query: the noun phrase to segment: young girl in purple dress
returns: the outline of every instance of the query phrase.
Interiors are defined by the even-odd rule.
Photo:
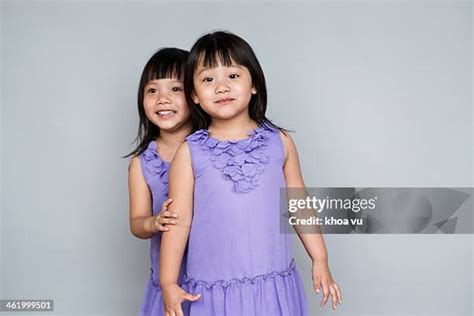
[[[201,37],[193,46],[186,66],[185,81],[186,94],[194,127],[198,130],[186,138],[186,142],[179,147],[170,169],[169,193],[173,200],[170,210],[179,214],[181,221],[162,236],[160,278],[166,315],[273,316],[295,316],[308,314],[304,288],[291,251],[291,236],[280,231],[280,187],[305,188],[294,143],[288,134],[265,117],[267,97],[264,74],[252,49],[242,38],[227,32],[215,32]],[[312,277],[316,293],[323,289],[323,305],[331,295],[334,309],[341,301],[341,293],[329,270],[326,247],[321,234],[304,234],[297,232],[313,262]],[[188,238],[186,270],[181,286],[178,282],[179,266],[183,258]]]
[[[127,156],[132,156],[129,169],[130,217],[130,227],[132,234],[139,238],[146,239],[151,239],[150,251],[151,271],[148,283],[140,310],[140,316],[159,316],[164,315],[164,311],[161,290],[159,286],[159,267],[160,245],[162,233],[169,230],[169,225],[175,225],[178,219],[176,214],[166,210],[172,200],[168,198],[168,171],[170,163],[178,147],[191,131],[188,106],[185,98],[183,85],[184,67],[189,52],[175,48],[164,48],[155,53],[146,64],[142,73],[138,91],[138,110],[140,121],[137,139],[138,145],[136,149]],[[182,277],[183,269],[178,262],[179,282]]]

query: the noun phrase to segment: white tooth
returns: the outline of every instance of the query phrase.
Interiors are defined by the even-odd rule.
[[[161,115],[170,115],[176,112],[172,110],[165,110],[163,111],[159,111],[157,112]]]

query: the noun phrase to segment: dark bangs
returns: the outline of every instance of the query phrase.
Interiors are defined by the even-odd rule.
[[[220,61],[220,63],[225,66],[232,66],[234,63],[238,65],[247,67],[250,71],[252,67],[249,54],[250,55],[254,54],[249,45],[244,45],[234,37],[224,36],[217,31],[214,36],[206,35],[196,48],[196,52],[199,52],[198,61],[195,65],[195,69],[200,65],[207,67],[216,67]]]
[[[142,74],[142,79],[145,83],[145,84],[152,80],[165,79],[173,79],[184,80],[184,68],[187,57],[187,52],[179,49],[173,48],[164,48],[153,55],[146,65]]]

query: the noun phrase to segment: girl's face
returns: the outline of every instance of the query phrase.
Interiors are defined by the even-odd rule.
[[[244,113],[248,114],[248,107],[252,94],[258,93],[252,83],[252,79],[248,69],[244,66],[238,65],[234,63],[230,66],[225,66],[219,61],[216,67],[206,67],[199,65],[194,74],[193,80],[194,86],[193,101],[201,106],[204,111],[208,113],[211,117],[219,119],[230,119]]]
[[[148,82],[144,89],[144,98],[143,102],[146,116],[149,120],[163,131],[172,132],[177,130],[188,123],[190,114],[186,101],[184,93],[183,84],[182,80],[172,79],[156,79]]]

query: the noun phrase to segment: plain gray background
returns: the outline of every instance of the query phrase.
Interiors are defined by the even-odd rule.
[[[473,187],[472,154],[472,1],[349,1],[301,3],[243,2],[155,2],[69,1],[63,2],[1,1],[1,180],[1,299],[36,298],[55,299],[55,315],[136,315],[141,302],[149,271],[148,241],[136,239],[129,232],[128,216],[127,159],[119,158],[133,149],[131,142],[137,131],[136,92],[141,71],[148,58],[160,47],[175,46],[188,49],[200,35],[214,29],[227,29],[245,38],[256,51],[267,78],[269,98],[268,116],[280,125],[295,130],[293,137],[297,145],[307,186],[330,187]],[[294,252],[305,284],[311,315],[473,315],[473,235],[326,235],[332,274],[343,289],[344,302],[335,313],[328,307],[319,309],[320,295],[316,296],[312,290],[309,258],[295,235]]]

